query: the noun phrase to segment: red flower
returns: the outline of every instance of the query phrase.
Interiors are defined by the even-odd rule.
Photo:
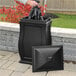
[[[8,19],[9,18],[5,17],[5,21],[8,21]]]
[[[47,7],[47,5],[44,6]]]
[[[14,8],[17,6],[13,5],[13,9]]]
[[[5,18],[1,17],[1,20],[4,21],[4,19]]]
[[[14,0],[16,3],[21,5],[24,6],[24,4],[16,0]]]
[[[29,16],[29,14],[27,12],[23,15],[25,16]]]
[[[2,11],[0,8],[0,15]]]
[[[4,5],[2,9],[0,9],[0,14],[6,14],[6,17],[5,18],[1,17],[2,22],[3,21],[7,21],[15,23],[19,23],[20,19],[23,17],[28,16],[30,12],[32,7],[30,5],[26,4],[25,5],[22,3],[18,1],[14,0],[18,5],[17,6],[13,6],[13,10],[11,7],[11,5],[7,10]],[[42,15],[43,17],[44,13],[45,15],[44,10],[46,10],[46,6],[45,4],[45,8],[41,6],[40,7]]]

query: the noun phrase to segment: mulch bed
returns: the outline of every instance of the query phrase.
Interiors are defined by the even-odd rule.
[[[51,17],[52,19],[56,18],[60,18],[58,16],[52,13],[47,13],[44,15],[44,19],[45,18]]]

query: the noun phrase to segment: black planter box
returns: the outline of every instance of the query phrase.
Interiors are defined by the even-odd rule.
[[[50,18],[42,20],[36,20],[30,19],[29,21],[28,17],[23,17],[25,18],[21,19],[20,24],[20,28],[19,43],[19,52],[21,60],[20,62],[25,63],[30,63],[31,65],[32,61],[32,46],[37,46],[35,45],[39,46],[46,45],[51,45],[51,35],[50,30],[51,22]]]
[[[54,45],[50,46],[34,46],[32,49],[32,60],[33,58],[32,64],[32,68],[33,72],[44,71],[48,71],[52,70],[50,71],[57,70],[63,70],[64,69],[63,56],[63,46],[61,45]]]

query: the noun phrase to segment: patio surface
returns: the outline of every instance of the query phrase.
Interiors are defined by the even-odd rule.
[[[32,70],[32,66],[27,64],[23,64],[19,63],[20,57],[19,59],[19,54],[17,53],[4,51],[0,51],[0,76],[76,76],[76,64],[71,63],[73,62],[68,63],[64,63],[64,70],[60,71],[51,71],[45,72],[47,71],[43,72],[39,72],[33,73]]]

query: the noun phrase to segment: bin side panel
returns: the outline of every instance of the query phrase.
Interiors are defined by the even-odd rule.
[[[24,26],[24,31],[23,44],[23,49],[25,50],[24,53],[25,51],[25,56],[28,57],[32,57],[32,46],[41,45],[41,38],[42,40],[41,36],[42,38],[41,33],[41,28],[39,27],[33,27],[29,26],[31,27],[27,26]]]

